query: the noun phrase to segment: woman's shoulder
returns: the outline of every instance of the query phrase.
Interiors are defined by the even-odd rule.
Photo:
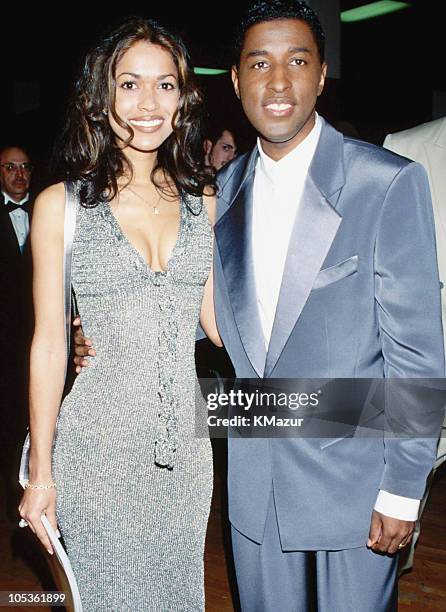
[[[55,224],[63,223],[65,208],[65,187],[63,181],[49,186],[42,190],[38,195],[33,206],[33,224],[36,218],[44,218],[50,220]]]
[[[36,199],[36,204],[43,202],[48,206],[53,206],[57,207],[64,204],[65,200],[65,186],[64,182],[60,182],[51,185],[42,190],[38,195]]]

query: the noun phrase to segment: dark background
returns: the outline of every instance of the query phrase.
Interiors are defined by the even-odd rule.
[[[28,148],[37,166],[34,180],[42,185],[52,180],[47,171],[47,162],[51,155],[54,140],[63,123],[67,99],[85,53],[97,40],[100,34],[119,23],[124,17],[135,14],[158,19],[183,37],[190,51],[194,65],[224,68],[230,67],[232,34],[247,2],[198,3],[146,2],[96,3],[73,2],[63,3],[15,3],[1,9],[1,46],[2,72],[0,145],[18,143]],[[433,91],[446,91],[446,75],[439,43],[445,24],[439,13],[443,3],[433,0],[414,0],[409,9],[370,20],[341,26],[341,79],[330,79],[319,105],[321,113],[333,123],[341,119],[352,122],[363,139],[380,144],[386,133],[406,128],[433,118],[432,109]],[[247,149],[254,141],[254,137],[242,114],[228,75],[199,78],[206,95],[209,114],[229,121],[236,126],[242,149]],[[362,4],[367,0],[341,0],[341,11]]]

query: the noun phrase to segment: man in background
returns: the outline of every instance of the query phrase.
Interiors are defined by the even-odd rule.
[[[0,180],[2,212],[9,215],[2,214],[2,221],[1,232],[7,232],[12,239],[9,244],[12,256],[16,255],[18,246],[21,255],[23,254],[29,231],[29,218],[30,196],[29,192],[32,168],[28,154],[22,148],[12,146],[3,149],[0,153]]]
[[[427,172],[431,191],[434,214],[438,264],[441,284],[443,333],[446,329],[446,178],[445,174],[446,164],[446,117],[394,134],[390,134],[385,138],[384,147],[422,164]],[[420,519],[426,503],[432,479],[431,477],[420,508],[420,515],[411,545],[401,567],[402,571],[412,568],[413,563],[414,549],[420,533]],[[443,437],[440,439],[435,469],[446,460],[446,421],[443,428]],[[446,334],[444,333],[445,347],[446,351]]]
[[[237,148],[234,134],[231,130],[217,126],[210,129],[205,140],[205,154],[206,164],[215,168],[216,171],[220,170],[226,164],[236,157],[237,152]]]
[[[29,157],[25,150],[17,146],[9,146],[0,150],[0,325],[1,346],[0,357],[1,454],[2,466],[7,490],[11,485],[19,440],[25,430],[27,395],[27,344],[29,340],[32,326],[31,287],[31,258],[28,246],[31,201],[30,190],[32,167]]]

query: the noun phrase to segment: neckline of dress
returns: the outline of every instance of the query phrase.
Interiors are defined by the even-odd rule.
[[[160,276],[165,276],[169,273],[171,265],[176,255],[176,252],[182,240],[186,214],[185,207],[184,198],[180,195],[179,199],[180,217],[177,238],[167,261],[165,269],[159,270],[154,270],[139,251],[127,237],[121,227],[108,202],[102,202],[114,227],[121,239],[126,245],[137,257],[139,261],[143,264],[145,268],[151,275]]]

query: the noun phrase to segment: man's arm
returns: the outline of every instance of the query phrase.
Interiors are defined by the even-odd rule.
[[[84,336],[81,324],[81,320],[79,316],[74,319],[73,324],[76,328],[74,335],[74,350],[75,354],[74,359],[76,373],[80,373],[83,367],[87,367],[89,362],[88,359],[89,356],[95,356],[96,352],[90,339]]]
[[[409,164],[402,169],[389,187],[382,210],[376,242],[375,261],[375,294],[385,367],[385,378],[434,378],[444,376],[444,355],[441,332],[440,288],[437,270],[433,216],[427,177],[419,164]],[[426,479],[434,463],[437,441],[434,435],[418,438],[414,436],[404,439],[386,434],[385,439],[385,464],[381,488],[372,518],[368,545],[378,552],[396,552],[399,544],[405,545],[410,539],[419,503],[424,491]],[[442,410],[429,413],[431,433],[441,430]],[[393,401],[387,405],[387,423],[393,419],[392,410],[399,410]],[[412,419],[418,415],[412,413],[405,416]],[[422,418],[422,406],[418,405],[415,410],[419,410]],[[392,513],[394,517],[385,515],[382,511]],[[414,520],[399,520],[407,517]]]

